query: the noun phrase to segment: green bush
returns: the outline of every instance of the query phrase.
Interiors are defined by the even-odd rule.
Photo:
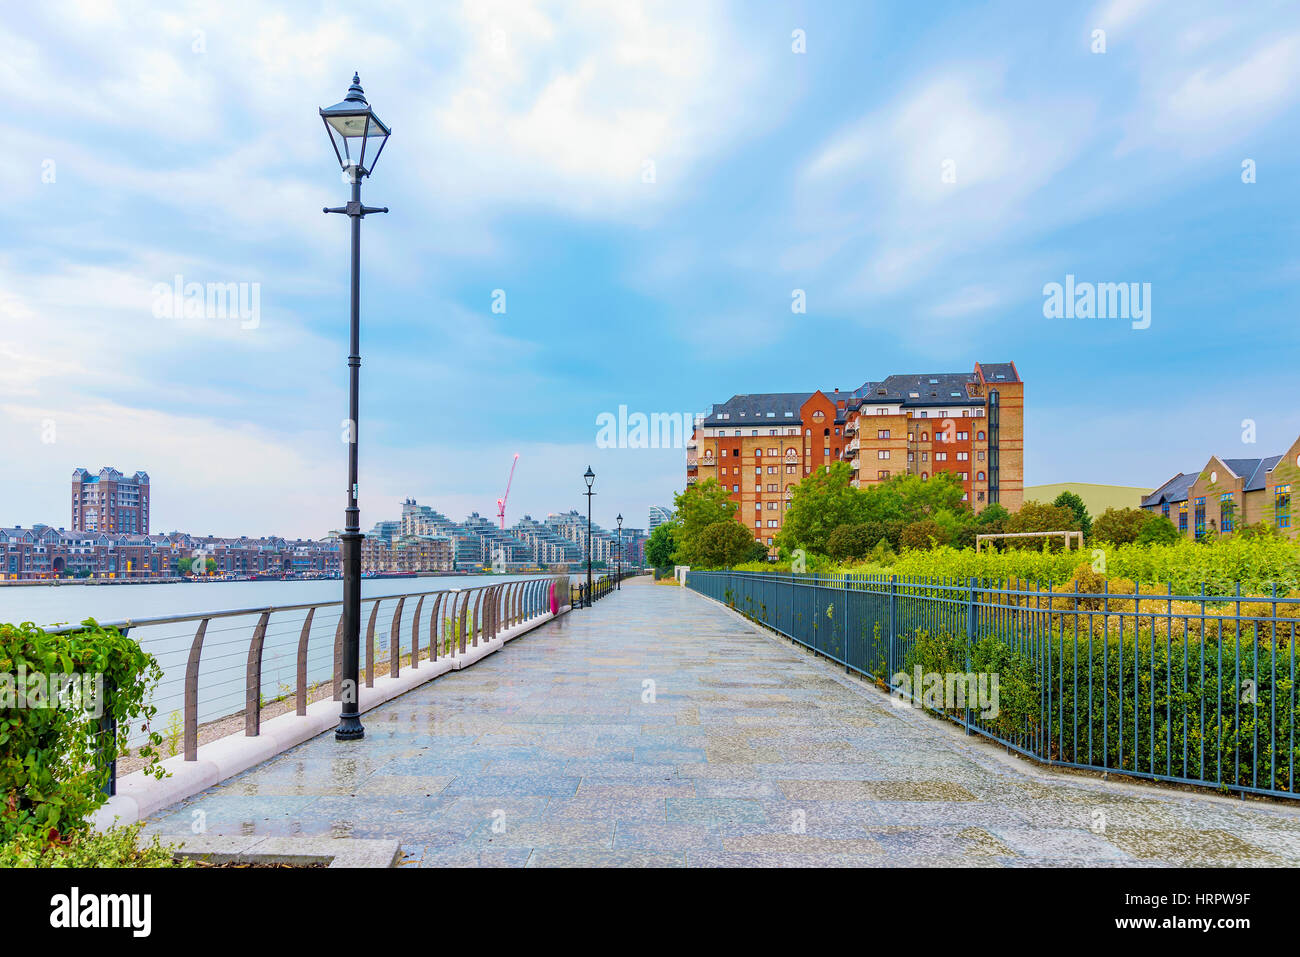
[[[1278,640],[1274,672],[1272,646],[1233,638],[1166,640],[1144,627],[1137,632],[1091,640],[1058,630],[1034,645],[1022,638],[987,635],[968,648],[968,640],[945,632],[917,631],[904,657],[906,671],[999,673],[999,715],[977,721],[981,727],[1050,760],[1091,765],[1156,776],[1221,782],[1225,791],[1235,786],[1289,790],[1293,770],[1300,762],[1300,746],[1293,746],[1297,721],[1289,636]]]
[[[1197,594],[1203,582],[1208,596],[1231,596],[1239,583],[1244,596],[1270,594],[1275,583],[1281,595],[1300,589],[1300,542],[1274,537],[1235,537],[1199,543],[1184,539],[1171,544],[1100,546],[1081,553],[1077,550],[1052,552],[1030,550],[986,551],[977,554],[973,550],[944,547],[905,551],[890,566],[891,573],[906,577],[975,578],[993,582],[1019,580],[1057,586],[1069,584],[1080,561],[1102,560],[1106,577],[1127,579],[1143,584],[1172,585],[1176,594]],[[851,567],[847,571],[863,570]]]
[[[157,762],[161,735],[149,728],[157,710],[146,702],[163,672],[155,659],[122,632],[87,619],[84,629],[70,634],[49,634],[29,623],[14,625],[0,624],[0,679],[4,679],[4,698],[0,705],[0,845],[24,836],[46,841],[86,832],[91,817],[107,798],[103,791],[109,772],[104,753],[110,758],[126,752],[132,721],[140,721],[146,740],[137,752],[146,759],[145,772],[161,778],[164,772]],[[98,701],[73,701],[58,676],[86,679],[99,688]],[[102,729],[101,721],[88,707],[116,720],[115,734]],[[33,676],[41,676],[46,688],[62,690],[37,696]]]
[[[194,866],[191,861],[175,859],[171,848],[161,843],[156,834],[147,842],[140,842],[142,822],[126,827],[112,827],[101,833],[91,830],[73,833],[64,841],[50,842],[40,835],[21,833],[0,847],[0,868],[186,868]]]

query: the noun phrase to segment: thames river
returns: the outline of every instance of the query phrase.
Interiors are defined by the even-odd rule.
[[[91,617],[103,622],[342,600],[342,580],[309,580],[102,585],[0,586],[0,623],[32,622],[41,626],[82,621]],[[243,710],[245,697],[245,669],[250,641],[257,614],[212,620],[206,632],[199,672],[199,721],[204,722]],[[165,673],[151,699],[158,709],[157,729],[177,721],[183,704],[184,673],[198,622],[188,622],[136,627],[129,632],[161,665]],[[262,695],[267,701],[293,692],[296,682],[297,645],[306,611],[273,613],[268,623],[262,659]],[[363,636],[373,603],[369,599],[503,582],[517,578],[543,577],[539,572],[532,575],[433,576],[413,578],[363,580]],[[334,634],[339,617],[339,606],[316,611],[309,636],[308,683],[329,680],[332,675]],[[375,629],[376,660],[386,657],[396,601],[382,602]],[[399,629],[402,654],[410,653],[416,601],[407,601]],[[422,614],[421,645],[427,650],[432,601],[426,601]]]

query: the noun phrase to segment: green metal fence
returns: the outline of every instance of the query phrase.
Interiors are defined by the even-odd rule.
[[[1058,590],[1025,582],[908,578],[880,575],[804,575],[690,571],[685,584],[888,689],[900,706],[925,707],[1029,757],[1048,763],[1282,797],[1295,797],[1297,750],[1296,638],[1300,620],[1300,600],[1273,594],[1267,597],[1186,595],[1099,591]],[[971,706],[973,684],[997,677],[997,707]],[[960,702],[928,694],[939,684],[967,689]]]

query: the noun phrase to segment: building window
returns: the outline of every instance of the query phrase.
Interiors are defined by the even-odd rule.
[[[878,439],[890,439],[890,429],[883,429],[878,431]]]
[[[1194,499],[1195,536],[1199,538],[1203,536],[1205,532],[1206,522],[1206,498],[1204,496]]]
[[[1275,493],[1274,511],[1276,527],[1280,529],[1290,529],[1290,494],[1291,488],[1290,483],[1276,486]]]
[[[976,433],[977,440],[982,441],[985,439],[985,432],[981,430]]]
[[[977,481],[985,481],[985,474],[982,470],[977,473]]]
[[[884,449],[886,450],[878,450],[878,460],[890,460],[890,450]]]
[[[1220,529],[1222,534],[1230,534],[1234,531],[1235,507],[1235,501],[1232,493],[1223,493],[1220,497]]]
[[[1164,518],[1169,518],[1170,514],[1170,506],[1167,502],[1162,505],[1162,514]]]
[[[1179,521],[1178,525],[1180,532],[1185,533],[1188,528],[1188,507],[1186,501],[1180,503],[1179,512]]]

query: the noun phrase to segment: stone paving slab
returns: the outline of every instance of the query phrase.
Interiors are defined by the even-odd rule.
[[[1300,866],[1300,808],[1227,799],[1059,773],[1007,756],[994,745],[919,713],[891,707],[887,697],[691,591],[639,581],[594,605],[552,621],[468,670],[449,673],[366,714],[366,739],[344,744],[325,734],[149,819],[146,833],[191,837],[197,820],[208,836],[291,842],[343,838],[399,841],[404,866],[453,867],[505,866],[748,867],[1043,866],[1142,867],[1167,865]]]

